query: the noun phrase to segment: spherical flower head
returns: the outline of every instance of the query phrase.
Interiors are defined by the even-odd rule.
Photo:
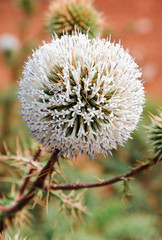
[[[21,45],[20,40],[17,38],[18,37],[10,33],[4,33],[6,34],[1,34],[0,37],[0,52],[1,50],[5,61],[9,66],[13,66],[13,64],[15,60],[16,55],[18,51],[21,47]]]
[[[65,35],[59,39],[56,35],[51,43],[45,44],[35,51],[33,55],[26,64],[23,74],[24,75],[19,84],[19,98],[22,105],[22,113],[27,124],[33,133],[44,146],[50,147],[53,152],[57,147],[61,154],[70,158],[79,154],[87,154],[88,158],[93,159],[97,154],[102,153],[106,156],[112,149],[116,149],[118,144],[123,145],[130,136],[131,132],[135,129],[143,109],[144,97],[143,83],[139,80],[141,73],[133,59],[119,44],[112,43],[108,40],[98,38],[90,40],[86,34],[76,33],[71,36]]]
[[[156,116],[152,115],[151,117],[152,123],[150,127],[148,127],[149,131],[149,140],[152,146],[154,152],[157,157],[159,157],[159,160],[162,156],[162,110],[160,110],[159,113],[160,114]]]
[[[102,25],[101,15],[93,8],[91,0],[87,1],[88,0],[55,0],[57,1],[52,1],[49,7],[49,10],[46,17],[46,25],[52,35],[54,32],[60,37],[62,36],[64,32],[66,32],[70,34],[75,30],[75,28],[79,29],[82,33],[87,33],[87,32],[89,28],[89,37],[91,38],[96,36],[100,29],[101,23]]]
[[[5,34],[1,34],[0,37],[0,50],[3,51],[16,51],[20,49],[21,45],[20,40],[17,38],[18,37],[10,33],[3,33]]]

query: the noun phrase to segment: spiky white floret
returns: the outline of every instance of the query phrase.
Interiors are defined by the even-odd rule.
[[[22,106],[21,112],[31,131],[37,139],[52,151],[56,148],[60,150],[60,153],[71,158],[79,154],[86,153],[89,158],[94,158],[96,154],[102,153],[106,155],[111,152],[111,149],[116,149],[117,145],[123,145],[130,136],[131,132],[135,129],[143,109],[144,99],[143,83],[139,80],[141,73],[133,58],[118,44],[112,43],[108,40],[98,38],[90,40],[87,35],[76,33],[71,36],[65,35],[59,40],[56,35],[51,43],[45,44],[35,51],[32,56],[26,64],[23,73],[23,77],[19,83],[20,87],[18,91],[18,95]]]

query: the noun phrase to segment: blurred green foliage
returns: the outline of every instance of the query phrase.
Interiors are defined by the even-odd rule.
[[[34,0],[18,0],[19,2],[20,7],[22,8],[26,15],[31,15],[34,11],[36,7],[37,0],[32,1]]]

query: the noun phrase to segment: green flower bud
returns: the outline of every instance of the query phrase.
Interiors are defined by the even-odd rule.
[[[160,110],[158,116],[153,116],[152,114],[151,119],[152,123],[150,127],[148,128],[149,130],[149,139],[153,147],[154,152],[160,159],[162,156],[162,110]]]
[[[88,29],[89,31],[89,37],[91,38],[95,37],[98,33],[100,29],[102,20],[101,19],[101,14],[100,14],[95,10],[91,4],[91,1],[88,2],[84,0],[55,0],[57,1],[52,1],[52,2],[49,7],[49,10],[46,16],[46,25],[52,35],[54,32],[60,37],[62,36],[64,32],[66,32],[71,35],[75,28],[79,29],[82,33],[87,33]]]

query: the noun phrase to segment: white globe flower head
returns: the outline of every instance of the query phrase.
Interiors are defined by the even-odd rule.
[[[75,33],[71,36],[65,35],[59,39],[56,35],[53,39],[51,43],[46,43],[34,52],[32,58],[26,63],[23,74],[23,77],[19,83],[20,87],[18,91],[18,95],[22,106],[21,110],[24,118],[32,133],[38,140],[53,151],[57,148],[61,154],[70,158],[85,153],[89,159],[94,159],[100,152],[106,156],[109,152],[111,155],[111,149],[116,149],[118,144],[123,145],[130,137],[131,133],[136,127],[143,109],[144,99],[144,91],[142,82],[139,80],[141,73],[133,58],[118,44],[112,43],[108,40],[98,38],[89,40],[88,35],[79,33]]]
[[[3,51],[16,51],[20,49],[21,47],[21,43],[19,39],[18,39],[16,35],[9,33],[4,33],[6,34],[1,34],[0,37],[0,49]]]

